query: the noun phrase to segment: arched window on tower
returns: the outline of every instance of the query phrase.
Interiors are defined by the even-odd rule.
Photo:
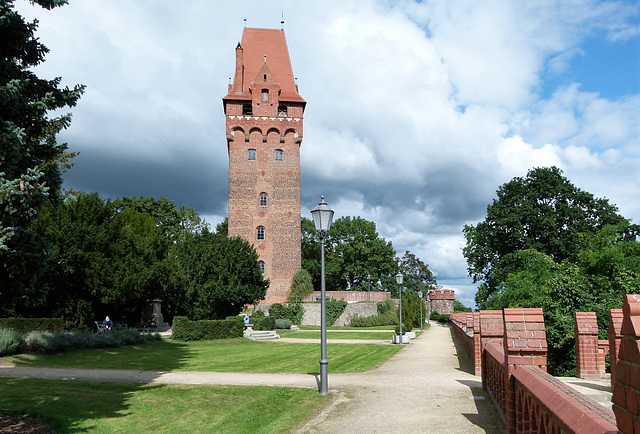
[[[264,274],[265,270],[265,265],[264,261],[260,260],[258,263],[260,269],[263,274]]]
[[[264,193],[260,193],[259,200],[260,206],[262,207],[266,207],[267,205],[267,194],[263,192]]]
[[[265,238],[265,228],[262,226],[258,226],[256,236],[257,240],[264,240]]]
[[[264,102],[268,102],[269,100],[269,93],[268,89],[262,89],[262,101]]]
[[[283,158],[284,154],[282,149],[276,149],[275,152],[275,159],[278,160],[283,160]]]

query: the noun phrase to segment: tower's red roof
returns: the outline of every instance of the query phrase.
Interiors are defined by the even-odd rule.
[[[235,74],[234,83],[225,99],[244,99],[251,98],[249,91],[250,84],[257,76],[265,62],[265,54],[267,65],[271,73],[282,89],[278,100],[285,101],[297,101],[304,102],[303,98],[298,94],[289,56],[284,30],[278,29],[244,28],[240,45],[243,51],[242,60],[243,65],[242,78],[242,88],[240,92],[240,83],[235,83],[239,78],[239,74]]]

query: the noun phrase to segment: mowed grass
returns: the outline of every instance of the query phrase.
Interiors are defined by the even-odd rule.
[[[14,364],[24,366],[71,367],[80,368],[129,369],[163,371],[179,370],[190,371],[248,372],[319,374],[320,345],[312,343],[257,342],[241,338],[228,340],[184,342],[170,341],[155,341],[143,345],[106,349],[81,350],[52,355],[23,354],[0,359],[0,363]],[[327,344],[327,351],[330,373],[362,372],[373,369],[402,349],[400,346],[367,344]]]
[[[186,386],[174,385],[147,385],[96,383],[70,381],[0,378],[0,412],[7,414],[18,414],[41,418],[57,432],[116,432],[139,433],[145,432],[172,433],[180,432],[261,433],[275,433],[288,432],[308,420],[324,406],[329,398],[320,396],[316,390],[275,387]]]
[[[391,343],[392,336],[395,332],[392,330],[385,330],[381,331],[362,332],[354,331],[327,331],[327,339],[347,339],[370,340],[385,340]],[[278,330],[279,335],[284,338],[320,339],[322,333],[318,330],[304,331]]]

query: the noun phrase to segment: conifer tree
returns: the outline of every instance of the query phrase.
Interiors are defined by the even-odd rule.
[[[28,22],[14,10],[14,0],[0,0],[0,300],[0,314],[17,314],[23,308],[37,304],[44,294],[35,291],[34,282],[46,264],[42,245],[29,230],[29,226],[37,217],[45,201],[60,201],[61,171],[68,166],[67,160],[74,155],[67,152],[67,146],[56,142],[57,133],[70,125],[70,113],[49,118],[49,113],[60,108],[75,106],[85,87],[77,84],[73,89],[60,88],[61,77],[50,80],[39,78],[33,73],[32,68],[43,62],[48,49],[35,37],[38,21]],[[32,0],[31,3],[49,10],[67,3],[63,0]]]

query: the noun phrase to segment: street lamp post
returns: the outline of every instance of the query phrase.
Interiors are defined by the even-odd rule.
[[[421,290],[420,292],[419,290],[418,295],[420,299],[420,327],[421,333],[423,330],[423,316],[422,312],[423,304],[424,301],[422,297],[423,297],[423,294]]]
[[[399,286],[399,344],[402,345],[403,334],[402,329],[402,290],[403,276],[399,271],[396,276],[396,280]]]
[[[321,201],[311,212],[315,226],[320,238],[321,244],[321,347],[320,372],[320,384],[319,391],[320,395],[328,395],[328,369],[326,332],[326,300],[325,277],[325,263],[324,244],[325,236],[331,225],[334,211],[330,209],[324,199],[324,196],[321,196]]]

